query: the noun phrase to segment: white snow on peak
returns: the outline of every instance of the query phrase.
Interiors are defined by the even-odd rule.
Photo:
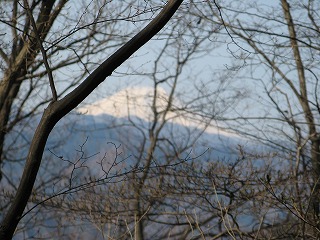
[[[152,109],[155,93],[154,88],[148,87],[131,87],[119,91],[109,97],[106,98],[78,109],[79,113],[95,116],[103,114],[107,114],[119,118],[131,116],[135,116],[146,121],[151,121],[155,118]],[[190,118],[176,110],[174,111],[168,111],[165,118],[170,121],[187,127],[194,127],[202,129],[205,127],[203,123],[191,121]],[[165,110],[168,104],[169,96],[167,92],[162,88],[157,88],[156,107],[161,119],[161,111]],[[225,135],[234,136],[236,135],[224,131],[214,126],[206,126],[206,132]],[[180,104],[175,102],[174,102],[176,104]]]
[[[102,114],[106,114],[118,117],[136,116],[142,119],[149,121],[153,118],[152,108],[154,96],[154,89],[150,87],[135,87],[131,88],[127,88],[115,93],[115,94],[89,105],[87,105],[77,110],[82,113],[95,116]],[[169,97],[164,89],[160,88],[161,89],[157,89],[157,93],[156,104],[158,112],[162,110],[166,107]]]

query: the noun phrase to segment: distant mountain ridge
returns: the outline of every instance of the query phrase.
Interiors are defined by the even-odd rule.
[[[68,156],[72,157],[83,143],[89,154],[103,153],[105,147],[108,142],[113,142],[124,146],[128,155],[135,152],[144,135],[148,137],[148,129],[152,122],[152,112],[151,107],[153,96],[153,88],[144,87],[142,88],[129,88],[122,90],[107,98],[90,105],[84,106],[69,114],[58,123],[50,135],[47,143],[44,158],[50,158],[54,157],[52,152],[60,156]],[[207,149],[211,149],[216,152],[215,157],[226,157],[231,154],[230,149],[235,148],[240,140],[234,135],[221,131],[211,126],[202,133],[203,127],[189,121],[185,116],[174,118],[174,113],[169,113],[167,118],[173,118],[168,121],[162,131],[161,136],[168,139],[173,138],[173,142],[178,145],[186,144],[186,141],[196,136],[201,135],[194,144],[192,144],[193,151],[200,153]],[[39,117],[34,117],[7,136],[6,142],[7,146],[16,146],[13,151],[14,156],[22,160],[26,157],[29,144],[32,138],[36,125],[29,122],[35,123],[39,121]],[[158,93],[159,102],[157,106],[161,109],[166,103],[168,96],[164,89],[160,89]],[[21,171],[21,166],[19,163],[19,172]],[[9,164],[5,167],[12,168]],[[14,171],[18,170],[15,166]]]

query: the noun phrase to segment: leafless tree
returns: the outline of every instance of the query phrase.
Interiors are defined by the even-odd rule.
[[[225,115],[225,123],[229,123],[227,127],[238,133],[259,141],[278,150],[283,154],[281,159],[287,163],[282,168],[277,170],[291,172],[286,187],[292,186],[291,191],[285,191],[281,194],[273,189],[275,185],[265,185],[274,199],[274,204],[278,206],[279,202],[288,208],[283,211],[294,218],[287,218],[291,221],[291,228],[295,227],[296,232],[288,231],[282,235],[289,237],[295,236],[305,238],[319,238],[319,175],[320,151],[319,118],[319,58],[319,18],[317,13],[320,7],[319,3],[315,1],[291,1],[281,0],[267,5],[255,3],[237,3],[233,1],[216,1],[208,3],[208,7],[219,22],[224,25],[226,35],[229,35],[228,50],[235,59],[235,66],[229,65],[228,69],[238,71],[237,78],[242,82],[234,82],[239,86],[247,89],[250,97],[236,108],[230,115]],[[278,176],[270,175],[270,179],[278,183]],[[291,198],[293,202],[287,200]],[[300,224],[293,220],[297,220]]]
[[[50,66],[48,59],[49,51],[53,51],[53,54],[60,50],[59,43],[71,36],[72,32],[65,35],[46,45],[46,39],[51,39],[50,30],[54,27],[54,23],[67,1],[61,1],[57,2],[53,1],[33,1],[31,4],[27,1],[22,2],[17,1],[13,1],[13,7],[8,12],[12,11],[13,15],[7,19],[0,21],[10,27],[13,37],[11,59],[5,51],[11,51],[9,47],[1,51],[1,55],[7,67],[3,67],[4,71],[1,83],[1,99],[0,103],[1,109],[1,149],[3,149],[4,135],[8,130],[9,118],[14,101],[18,94],[23,81],[32,68],[38,69],[45,65],[44,75],[45,73],[48,77],[52,97],[44,102],[50,103],[45,109],[33,137],[30,146],[23,173],[16,195],[2,221],[0,235],[1,239],[10,239],[14,233],[22,215],[31,193],[40,166],[45,145],[49,135],[56,123],[73,109],[80,103],[102,82],[120,65],[164,27],[183,1],[170,1],[163,9],[147,26],[120,48],[101,64],[72,90],[64,96],[61,96],[65,91],[58,95],[54,78],[52,72],[52,66]],[[68,60],[66,64],[74,62],[80,62],[81,58],[75,52],[73,60]],[[40,51],[42,55],[42,62],[36,65],[37,56]],[[94,16],[98,16],[102,13],[102,8],[97,7]],[[25,19],[25,24],[20,26],[20,19]],[[93,30],[89,28],[89,32],[97,33],[93,26]],[[92,36],[88,37],[87,33],[85,40],[90,41]],[[99,22],[99,18],[94,18],[93,23]],[[81,23],[81,15],[76,23]],[[17,121],[22,117],[18,114]],[[74,44],[78,41],[70,41]],[[106,3],[102,6],[107,6]],[[90,43],[85,46],[90,46]]]
[[[40,233],[39,237],[86,238],[68,230],[84,222],[89,223],[99,231],[97,238],[136,239],[214,239],[319,238],[319,121],[320,117],[318,75],[319,57],[319,3],[311,0],[289,2],[284,0],[266,5],[233,1],[191,1],[181,7],[171,25],[163,27],[183,1],[169,1],[165,7],[155,1],[115,1],[77,2],[61,1],[6,1],[1,6],[0,28],[4,35],[1,43],[0,128],[1,183],[17,193],[16,198],[4,191],[1,209],[5,212],[1,225],[0,239],[10,239],[22,217],[26,220],[20,230],[22,235],[29,224],[32,229],[45,217],[56,220],[56,232]],[[52,147],[49,156],[41,162],[46,141],[55,124],[80,103],[138,49],[160,30],[153,52],[154,56],[146,70],[138,71],[135,66],[128,66],[133,76],[150,83],[154,91],[145,98],[150,98],[148,121],[136,118],[129,106],[127,123],[119,125],[109,125],[108,129],[118,129],[119,143],[107,143],[101,154],[85,149],[91,138],[84,139],[80,144],[74,157],[62,156]],[[219,155],[211,139],[201,139],[212,124],[240,136],[224,154]],[[223,54],[228,53],[230,60],[223,71],[211,68],[206,76],[200,74],[203,62],[195,60],[221,53],[223,47]],[[43,110],[42,118],[31,142],[21,129],[31,129],[30,125]],[[12,175],[14,163],[22,164],[27,159],[20,186],[15,185],[20,180]],[[64,166],[67,173],[53,173],[52,167],[57,163]],[[99,174],[89,166],[90,160],[98,166]],[[128,71],[116,72],[118,77],[128,77]],[[30,147],[28,156],[16,152]],[[181,127],[185,120],[195,125]],[[144,30],[139,30],[152,18],[151,22]],[[127,141],[138,136],[139,142]],[[250,140],[258,141],[257,147],[251,144]],[[128,102],[134,101],[128,91]],[[75,15],[66,13],[75,8]],[[102,60],[115,51],[109,59]],[[40,182],[35,183],[36,175]]]
[[[184,204],[183,200],[179,202],[179,185],[170,186],[174,180],[175,174],[173,169],[177,170],[177,177],[181,176],[178,172],[178,165],[184,165],[187,169],[196,160],[201,158],[205,153],[207,149],[200,144],[199,139],[209,124],[210,120],[195,117],[192,113],[196,105],[202,105],[203,98],[196,94],[183,103],[181,96],[185,94],[185,89],[179,89],[180,85],[187,84],[192,87],[196,80],[189,75],[189,80],[182,73],[192,66],[192,59],[207,52],[213,45],[206,40],[216,32],[208,32],[198,29],[198,35],[193,32],[197,29],[188,31],[188,26],[190,22],[185,19],[179,19],[175,26],[160,35],[166,37],[164,45],[159,48],[158,56],[153,64],[153,68],[150,73],[135,74],[141,78],[153,83],[152,91],[144,92],[142,88],[138,95],[133,95],[130,91],[126,93],[123,99],[127,99],[128,123],[112,126],[119,130],[118,136],[119,140],[125,147],[130,154],[130,165],[139,171],[132,171],[127,180],[115,185],[109,186],[102,191],[93,193],[87,191],[82,194],[88,197],[95,195],[99,199],[87,204],[73,207],[84,214],[88,214],[88,209],[92,209],[90,216],[91,220],[105,236],[123,239],[133,236],[138,239],[159,238],[157,239],[167,238],[175,224],[179,225],[180,218],[185,219],[186,212],[182,214],[172,209],[164,211],[171,204]],[[147,119],[136,119],[134,112],[136,106],[149,114]],[[195,125],[184,127],[179,124],[187,123],[186,118],[192,120]],[[177,220],[165,225],[165,219],[175,216]],[[176,32],[180,32],[180,40],[174,37]],[[185,45],[189,39],[193,39],[191,45]],[[126,139],[141,139],[138,141],[126,141]],[[189,196],[197,197],[190,190]],[[215,95],[222,94],[221,88]],[[172,188],[177,188],[176,193]],[[162,229],[161,234],[158,229]],[[109,213],[112,208],[112,214]]]

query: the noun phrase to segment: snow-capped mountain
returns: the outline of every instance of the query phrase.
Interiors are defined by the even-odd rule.
[[[157,111],[161,117],[161,113],[168,107],[169,95],[163,88],[159,88],[155,93],[154,88],[148,87],[133,87],[131,88],[126,88],[104,99],[82,107],[77,110],[80,113],[87,115],[93,116],[97,119],[99,115],[110,115],[117,118],[122,118],[135,117],[151,123],[154,119],[153,106],[156,106]],[[187,127],[195,127],[201,129],[206,128],[206,133],[218,134],[226,136],[237,137],[236,135],[223,131],[216,127],[206,125],[200,121],[191,121],[195,118],[189,113],[184,113],[178,110],[182,105],[175,99],[173,99],[173,103],[169,110],[166,114],[165,118],[167,121]]]
[[[83,151],[88,155],[98,154],[94,158],[101,158],[104,153],[109,149],[108,143],[112,142],[122,146],[124,152],[128,155],[138,155],[141,149],[141,145],[149,136],[149,129],[154,118],[152,110],[152,106],[154,99],[154,88],[142,87],[140,88],[128,88],[120,91],[111,96],[90,105],[87,105],[68,115],[59,122],[53,130],[48,140],[44,158],[54,158],[58,156],[62,156],[69,159],[75,159],[79,153],[80,146],[83,146]],[[161,132],[160,138],[167,139],[178,148],[184,146],[189,146],[189,150],[193,151],[195,155],[200,154],[209,149],[214,153],[214,156],[207,156],[207,158],[227,158],[231,156],[241,140],[237,137],[214,127],[207,127],[204,132],[204,126],[199,122],[192,122],[188,116],[183,114],[176,110],[168,112],[166,116],[167,121]],[[34,117],[10,135],[7,136],[6,146],[11,149],[15,157],[21,159],[25,159],[28,149],[31,140],[36,126],[28,123],[39,122],[39,117]],[[160,115],[162,110],[166,108],[169,97],[164,89],[158,89],[155,104]],[[22,167],[13,165],[8,165],[8,171],[13,171],[17,172],[17,178]],[[180,103],[176,103],[173,109],[179,104]],[[184,150],[188,153],[188,148]]]
[[[127,88],[115,93],[111,96],[101,100],[89,105],[83,107],[78,110],[81,114],[82,113],[95,116],[103,114],[111,115],[118,118],[130,116],[134,116],[138,117],[147,121],[151,120],[152,112],[152,107],[154,95],[154,91],[153,88],[143,87],[135,87],[133,88]],[[169,97],[164,89],[158,89],[157,94],[156,100],[156,104],[157,108],[162,108],[166,106]]]

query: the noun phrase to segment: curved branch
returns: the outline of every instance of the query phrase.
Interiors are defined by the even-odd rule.
[[[135,52],[146,43],[163,28],[172,16],[183,1],[184,0],[171,0],[163,9],[156,18],[155,18],[141,31],[113,54],[106,60],[81,83],[77,88],[55,104],[53,104],[57,109],[58,115],[62,114],[65,115],[73,109],[79,104],[101,83],[109,76],[111,75],[113,71],[131,56]]]

